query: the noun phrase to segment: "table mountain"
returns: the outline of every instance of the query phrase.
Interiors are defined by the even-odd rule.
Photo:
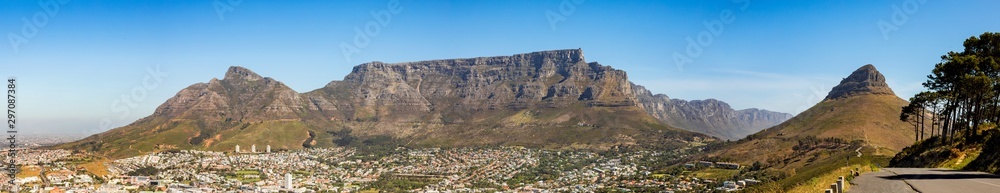
[[[536,52],[504,56],[393,63],[372,62],[358,65],[342,80],[330,82],[322,88],[303,93],[296,92],[280,82],[260,75],[241,67],[231,67],[221,80],[215,79],[187,87],[158,107],[154,113],[131,124],[57,147],[96,151],[114,157],[120,157],[171,149],[231,150],[235,146],[270,145],[277,149],[291,149],[318,146],[331,146],[361,143],[371,146],[381,142],[397,145],[447,147],[490,145],[517,145],[535,147],[604,149],[618,145],[657,147],[678,147],[692,141],[714,140],[708,136],[671,127],[647,113],[636,94],[636,87],[628,81],[626,72],[585,60],[581,49]],[[757,117],[731,116],[752,119]]]

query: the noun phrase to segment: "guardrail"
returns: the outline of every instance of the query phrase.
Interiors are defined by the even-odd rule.
[[[844,176],[839,176],[836,182],[837,183],[833,183],[830,185],[830,189],[826,189],[825,192],[826,193],[844,193],[844,183],[845,179]]]

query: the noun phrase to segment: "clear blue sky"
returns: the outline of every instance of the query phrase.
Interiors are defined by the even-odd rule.
[[[25,133],[91,134],[101,131],[100,120],[109,120],[111,126],[121,126],[152,113],[157,106],[188,85],[222,77],[229,66],[239,65],[284,82],[300,93],[319,88],[332,80],[340,80],[357,64],[370,61],[397,62],[436,59],[505,55],[555,49],[583,48],[587,59],[627,71],[632,81],[675,98],[690,100],[712,98],[726,101],[736,108],[759,108],[792,113],[800,112],[822,99],[838,81],[863,64],[874,64],[887,78],[891,87],[904,99],[921,90],[919,85],[942,54],[961,49],[963,39],[989,31],[1000,31],[996,13],[997,1],[847,1],[752,1],[742,10],[743,2],[723,1],[587,1],[577,4],[573,1],[399,1],[397,11],[382,27],[370,12],[388,11],[391,1],[271,1],[243,0],[235,5],[225,1],[72,1],[42,0],[59,5],[43,8],[38,1],[0,1],[0,32],[6,37],[0,45],[0,73],[19,78],[19,124]],[[678,69],[673,53],[686,54],[688,36],[696,39],[701,32],[711,33],[704,23],[720,19],[720,13],[730,13],[734,17],[691,62]],[[114,106],[115,100],[134,91],[147,93],[125,114]],[[381,27],[365,46],[355,45],[355,28],[363,29],[371,22]],[[154,78],[143,87],[148,67],[168,73],[160,82]],[[340,44],[354,45],[361,51],[347,60]],[[883,36],[878,24],[880,20],[899,28]],[[564,18],[553,24],[549,17]]]

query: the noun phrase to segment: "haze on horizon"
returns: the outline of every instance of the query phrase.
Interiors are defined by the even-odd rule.
[[[942,54],[962,49],[958,42],[987,31],[1000,31],[1000,23],[979,19],[992,14],[1000,2],[988,1],[754,1],[581,1],[371,1],[349,2],[313,1],[276,2],[268,1],[73,1],[43,0],[44,7],[35,1],[0,1],[0,30],[8,38],[0,47],[0,72],[18,78],[20,125],[23,133],[69,134],[87,135],[127,124],[152,113],[156,107],[188,85],[222,77],[229,66],[243,66],[284,83],[299,92],[307,92],[344,77],[357,64],[372,61],[395,62],[508,55],[546,50],[583,48],[587,60],[627,71],[632,81],[658,93],[685,100],[716,99],[727,102],[736,109],[758,108],[795,114],[820,101],[843,77],[864,64],[874,64],[885,76],[890,87],[904,99],[923,89],[919,86]],[[123,107],[122,95],[131,95],[137,89],[146,94]],[[678,54],[691,60],[678,64]]]

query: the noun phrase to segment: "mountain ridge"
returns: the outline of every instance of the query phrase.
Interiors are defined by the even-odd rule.
[[[638,98],[644,109],[650,114],[669,125],[687,130],[708,134],[722,139],[735,140],[742,138],[748,135],[783,122],[791,118],[792,114],[777,112],[754,108],[735,110],[727,103],[715,99],[691,100],[672,99],[664,94],[652,94],[642,86],[633,83]]]
[[[621,145],[644,146],[681,146],[685,143],[712,139],[707,136],[671,127],[646,112],[639,103],[632,84],[624,71],[584,60],[582,49],[567,49],[501,56],[394,63],[370,62],[357,65],[341,80],[331,81],[321,88],[299,94],[281,82],[238,66],[230,67],[222,80],[214,78],[205,83],[196,83],[183,89],[157,108],[153,114],[127,126],[116,128],[60,147],[98,151],[113,156],[124,156],[153,151],[182,148],[216,150],[226,150],[236,145],[269,144],[278,149],[289,149],[341,145],[356,137],[365,140],[382,137],[414,146],[518,145],[536,147],[605,149]]]

